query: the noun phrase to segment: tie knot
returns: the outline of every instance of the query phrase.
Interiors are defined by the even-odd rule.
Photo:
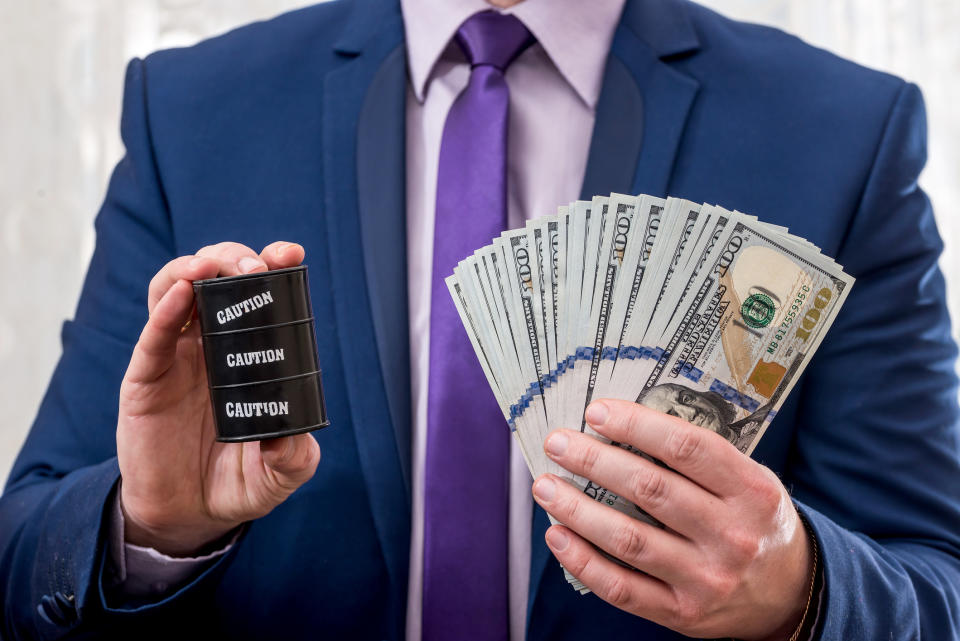
[[[483,65],[491,65],[503,71],[527,47],[535,41],[532,35],[519,19],[512,15],[499,13],[495,11],[489,10],[477,13],[466,20],[457,31],[456,38],[472,66]]]

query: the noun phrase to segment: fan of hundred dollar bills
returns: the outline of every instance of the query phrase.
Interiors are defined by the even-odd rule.
[[[542,442],[556,427],[576,427],[600,437],[582,422],[585,408],[593,398],[623,398],[675,415],[720,434],[749,456],[830,327],[855,280],[809,242],[750,215],[678,199],[614,194],[560,207],[557,215],[531,220],[524,229],[508,231],[461,262],[446,281],[491,388],[534,476],[550,472],[569,479],[595,499],[637,518],[650,519],[631,503],[561,469],[543,453]]]

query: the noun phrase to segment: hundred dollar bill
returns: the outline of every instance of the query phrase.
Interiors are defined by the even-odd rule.
[[[588,304],[584,300],[586,273],[590,271],[591,240],[596,241],[600,212],[595,212],[590,202],[578,201],[571,208],[568,235],[566,287],[567,300],[564,309],[564,330],[563,348],[558,350],[559,360],[557,367],[557,391],[560,398],[569,399],[573,392],[570,373],[576,365],[581,313],[583,307]],[[575,424],[577,418],[574,405],[570,403],[563,403],[560,409],[560,414],[555,418],[557,427]]]
[[[548,225],[551,275],[550,273],[552,329],[550,333],[552,337],[550,355],[550,368],[547,375],[545,394],[547,396],[549,417],[552,425],[559,413],[561,402],[558,388],[559,362],[564,348],[563,341],[565,326],[561,301],[565,301],[567,249],[567,235],[569,215],[566,207],[560,207],[554,224]]]
[[[522,380],[525,384],[520,394],[515,400],[512,410],[514,417],[527,416],[531,431],[522,435],[526,439],[541,445],[549,432],[544,395],[544,378],[548,368],[545,348],[545,333],[540,320],[543,316],[538,307],[541,300],[537,295],[536,261],[531,249],[531,237],[525,229],[505,233],[493,243],[502,255],[505,282],[504,301],[509,313]],[[559,473],[560,467],[542,454],[542,446],[528,452],[531,458],[535,457],[542,462],[543,470]]]
[[[699,208],[692,204],[678,199],[671,198],[667,200],[661,229],[648,261],[648,269],[638,297],[645,303],[635,316],[631,336],[640,337],[646,335],[649,327],[655,317],[659,302],[672,276],[673,268],[683,254],[687,246],[686,240],[692,232],[699,215]]]
[[[540,376],[547,418],[556,414],[555,404],[556,398],[552,392],[551,373],[552,365],[556,358],[555,334],[554,321],[555,316],[553,287],[552,283],[553,271],[550,264],[549,225],[556,229],[556,221],[554,216],[554,220],[540,219],[527,225],[528,241],[533,258],[531,268],[535,302],[534,311],[539,315],[537,322],[542,335],[542,353]]]
[[[609,199],[605,197],[595,197],[591,202],[589,210],[591,215],[586,236],[583,271],[581,282],[580,304],[576,306],[572,327],[573,340],[568,358],[569,366],[565,375],[564,390],[575,398],[580,395],[589,374],[592,358],[591,346],[593,338],[590,324],[593,311],[599,303],[597,295],[597,284],[603,264],[604,239],[608,238],[612,225],[613,214],[610,209]],[[575,400],[565,404],[565,410],[560,418],[562,426],[578,427],[582,418],[582,409]]]
[[[756,224],[742,222],[735,224],[725,246],[683,313],[689,322],[675,330],[680,339],[670,355],[655,367],[637,401],[656,409],[671,409],[695,423],[720,433],[748,455],[752,451],[838,313],[854,281],[831,261],[771,234]]]
[[[577,389],[585,389],[582,407],[577,410],[580,418],[580,429],[584,430],[583,413],[594,396],[605,346],[609,343],[606,335],[611,334],[618,337],[622,334],[625,315],[619,312],[625,311],[626,305],[618,305],[614,316],[615,293],[623,291],[620,285],[622,269],[627,258],[626,252],[632,238],[641,234],[643,230],[638,223],[641,216],[638,199],[634,197],[620,194],[612,194],[608,202],[600,203],[604,210],[608,210],[607,219],[601,237],[589,319],[584,343],[578,349],[589,366],[578,368],[573,382]]]
[[[599,369],[597,373],[597,386],[594,391],[595,398],[618,397],[611,381],[613,371],[628,332],[635,318],[635,307],[638,300],[642,300],[639,295],[652,251],[662,225],[666,201],[649,196],[637,197],[638,218],[635,225],[635,231],[628,240],[621,269],[623,273],[618,279],[612,303],[608,329],[604,338]]]

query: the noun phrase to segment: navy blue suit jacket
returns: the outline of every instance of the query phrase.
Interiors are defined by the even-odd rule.
[[[70,633],[98,638],[194,637],[209,629],[214,638],[402,639],[405,610],[410,520],[410,406],[404,208],[404,115],[406,76],[403,26],[397,0],[357,0],[319,5],[249,26],[190,48],[160,52],[129,64],[121,125],[127,153],[116,169],[97,223],[97,245],[75,317],[63,326],[63,356],[0,502],[0,629],[5,639],[55,638]],[[917,87],[839,59],[775,30],[730,21],[685,0],[628,0],[607,64],[582,194],[641,192],[721,203],[791,228],[837,258],[858,280],[838,320],[754,456],[779,474],[809,519],[822,551],[826,584],[822,639],[960,639],[960,462],[955,357],[937,258],[942,248],[929,203],[915,182],[925,160],[925,113]],[[115,440],[119,383],[146,316],[147,283],[164,262],[218,241],[235,240],[258,249],[274,239],[296,240],[306,247],[331,427],[315,434],[325,454],[315,477],[269,515],[251,524],[229,554],[163,602],[115,603],[104,593],[105,509],[118,479]],[[676,634],[570,590],[542,541],[546,521],[539,510],[535,516],[528,619],[528,639],[675,639]]]

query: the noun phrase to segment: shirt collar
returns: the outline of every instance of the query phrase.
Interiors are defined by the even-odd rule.
[[[625,0],[525,0],[503,12],[515,14],[533,34],[564,78],[590,108],[594,108],[599,97],[607,55]],[[409,70],[413,91],[418,101],[423,102],[433,68],[464,21],[474,13],[493,8],[484,0],[401,0],[405,28]]]

